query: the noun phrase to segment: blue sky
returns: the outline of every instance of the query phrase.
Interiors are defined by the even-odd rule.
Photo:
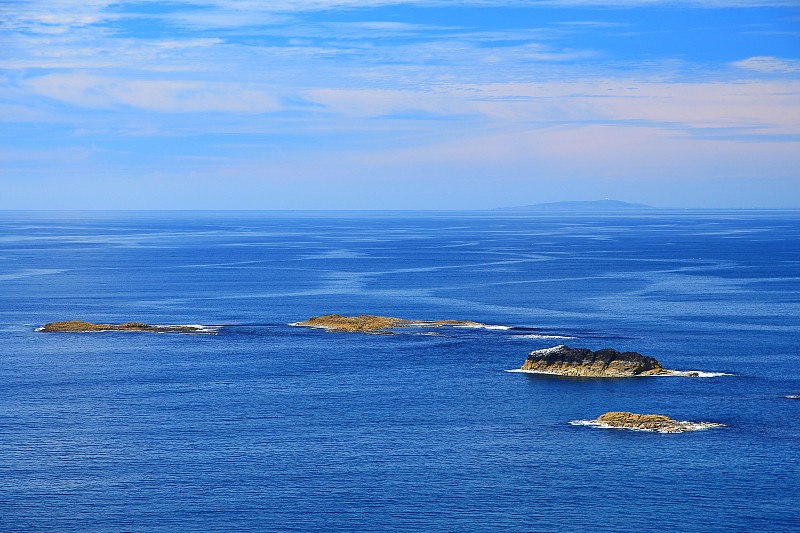
[[[473,2],[363,0],[198,0],[191,2],[76,0],[5,0],[0,6],[0,209],[474,209],[557,201],[608,198],[674,207],[800,207],[800,9],[794,1],[726,0],[663,1],[657,0],[477,0]]]

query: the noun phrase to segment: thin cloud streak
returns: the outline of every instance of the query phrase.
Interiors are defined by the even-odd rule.
[[[742,69],[765,73],[789,74],[797,72],[800,72],[800,60],[789,60],[768,56],[756,56],[732,63],[733,65]]]

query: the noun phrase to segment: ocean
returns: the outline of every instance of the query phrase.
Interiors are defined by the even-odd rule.
[[[429,531],[799,531],[800,523],[800,400],[787,398],[800,392],[800,211],[667,211],[655,210],[591,215],[433,212],[0,212],[0,531]],[[636,351],[659,359],[666,368],[724,374],[705,378],[576,379],[506,372],[519,367],[531,350],[559,345]],[[289,325],[313,316],[332,313],[384,315],[414,319],[464,319],[503,328],[401,329],[394,335],[335,333]],[[691,433],[663,434],[572,425],[608,411],[664,414],[682,420],[719,422],[725,426]],[[66,319],[216,326],[216,334],[42,333],[35,330],[44,323]]]

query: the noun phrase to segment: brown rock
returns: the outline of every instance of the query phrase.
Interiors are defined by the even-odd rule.
[[[91,332],[114,331],[141,331],[157,333],[196,333],[203,332],[204,328],[200,326],[187,325],[165,326],[150,325],[139,322],[128,322],[120,324],[99,324],[83,321],[61,321],[46,324],[36,330],[42,332]]]
[[[628,412],[607,412],[589,423],[592,425],[598,425],[608,427],[626,429],[642,430],[666,433],[677,433],[711,428],[721,426],[722,424],[710,422],[695,422],[679,421],[663,415],[653,414],[639,414]]]
[[[680,422],[664,415],[652,414],[639,414],[628,412],[608,412],[597,418],[597,422],[614,427],[622,427],[636,429],[660,430],[671,429],[680,429]]]
[[[371,315],[345,316],[337,314],[312,317],[305,321],[294,324],[309,327],[322,328],[330,331],[343,332],[378,333],[387,332],[392,329],[406,327],[431,327],[454,326],[464,326],[479,327],[484,325],[473,321],[453,320],[433,320],[419,321],[397,318]]]

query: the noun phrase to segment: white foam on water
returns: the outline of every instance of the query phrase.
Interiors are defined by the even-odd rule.
[[[170,324],[166,325],[158,324],[153,327],[178,328],[190,328],[194,330],[194,332],[201,333],[210,333],[216,334],[219,330],[221,326],[210,326],[199,324]]]
[[[305,324],[301,322],[294,322],[287,325],[295,327],[300,327],[325,330],[336,329],[332,326],[325,325],[309,324]]]
[[[661,374],[665,376],[684,377],[713,378],[716,377],[728,376],[732,376],[735,374],[720,372],[710,372],[694,370],[684,371],[673,370],[668,374]]]
[[[519,373],[543,375],[550,375],[569,378],[598,379],[621,379],[647,377],[658,377],[645,374],[617,375],[592,375],[570,374],[562,372],[558,372],[524,369],[518,368],[516,369],[503,370],[506,372],[513,373]]]
[[[514,373],[536,374],[543,375],[552,375],[568,377],[596,377],[594,376],[581,376],[577,375],[573,376],[560,373],[556,372],[552,372],[535,370],[530,370],[518,368],[514,369],[504,370],[505,372]]]
[[[459,328],[477,329],[498,330],[508,330],[512,328],[509,326],[498,325],[480,324],[466,324],[462,325],[456,325],[452,327]]]
[[[605,429],[635,431],[666,434],[699,431],[720,427],[724,427],[724,424],[711,422],[701,422],[679,421],[681,429],[677,430],[634,428],[615,426],[593,420],[576,420],[568,422],[570,425],[595,427]]]
[[[734,374],[718,372],[690,371],[670,371],[664,374],[638,374],[619,376],[590,376],[572,375],[559,372],[555,372],[536,370],[530,370],[518,368],[506,370],[504,372],[515,373],[541,374],[548,375],[555,375],[569,377],[579,377],[596,378],[611,377],[615,378],[638,377],[686,377],[709,378],[728,376],[734,376]],[[540,350],[536,350],[536,352],[547,353],[546,351],[554,351],[557,347]]]

